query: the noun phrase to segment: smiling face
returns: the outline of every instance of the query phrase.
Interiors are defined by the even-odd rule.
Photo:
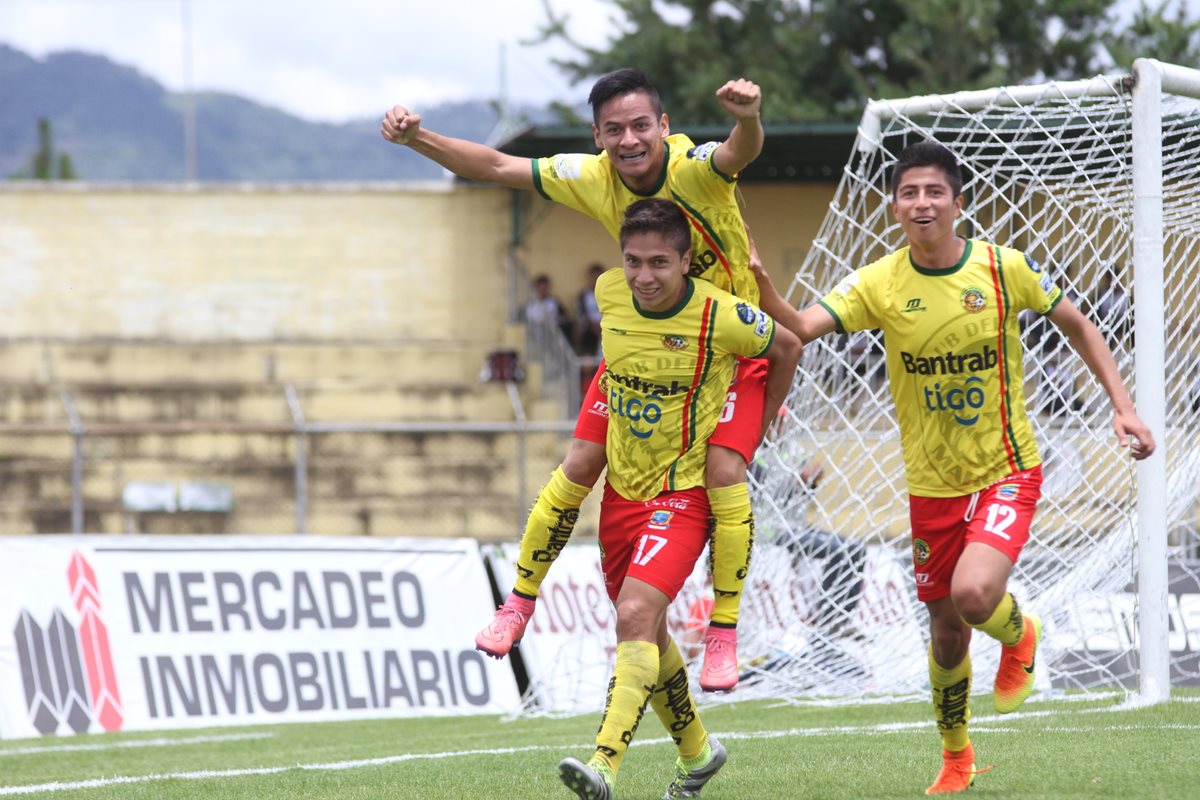
[[[895,188],[892,211],[912,247],[927,252],[935,251],[955,242],[954,225],[962,209],[963,199],[961,194],[955,195],[945,171],[936,166],[910,167],[904,172]]]
[[[663,139],[670,134],[667,114],[657,114],[649,96],[644,91],[634,91],[611,98],[599,108],[593,130],[595,145],[604,150],[626,184],[636,191],[647,191],[654,186],[662,170],[665,151]]]
[[[689,268],[690,250],[680,253],[667,237],[656,231],[631,233],[625,239],[623,247],[624,262],[623,266],[625,279],[642,311],[661,312],[669,309],[681,299],[686,289],[686,276]]]

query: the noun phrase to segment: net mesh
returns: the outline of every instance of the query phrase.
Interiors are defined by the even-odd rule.
[[[752,477],[759,537],[743,612],[740,654],[747,664],[738,698],[760,695],[833,701],[870,695],[926,696],[926,619],[913,587],[903,462],[878,331],[825,338],[807,347],[784,417],[758,453]],[[893,109],[882,124],[877,146],[854,151],[812,248],[786,294],[794,306],[804,307],[818,299],[843,276],[902,245],[902,233],[890,216],[888,179],[898,152],[914,141],[932,137],[954,151],[964,168],[964,210],[958,233],[1011,246],[1035,256],[1104,335],[1134,396],[1133,212],[1131,103],[1127,80],[1113,78],[1093,96],[1069,97],[1059,84],[1046,84],[1035,97],[1023,86],[1020,99],[1001,90],[985,106],[968,108],[954,102],[918,116]],[[1039,688],[1100,690],[1136,687],[1136,531],[1134,467],[1111,433],[1111,408],[1101,387],[1050,321],[1034,316],[1024,320],[1026,398],[1044,462],[1043,495],[1030,539],[1009,585],[1024,605],[1041,613],[1048,632],[1039,656]],[[1172,582],[1197,581],[1197,496],[1200,489],[1200,347],[1194,306],[1200,263],[1200,107],[1192,100],[1166,96],[1162,108],[1167,430],[1154,432],[1167,449],[1169,544]],[[1171,642],[1174,657],[1173,680],[1196,680],[1200,625],[1193,619],[1191,648],[1178,601],[1172,596]],[[976,636],[972,652],[977,691],[989,691],[1000,649],[986,636]],[[823,471],[812,489],[815,465]]]

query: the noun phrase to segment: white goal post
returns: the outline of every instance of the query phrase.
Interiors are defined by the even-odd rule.
[[[888,209],[890,169],[903,146],[928,137],[954,150],[965,171],[965,204],[959,234],[1017,247],[1038,259],[1107,337],[1142,417],[1156,434],[1159,452],[1135,468],[1116,445],[1107,398],[1081,362],[1044,320],[1026,319],[1026,393],[1045,465],[1046,485],[1030,542],[1013,577],[1014,591],[1048,623],[1037,679],[1042,690],[1124,690],[1138,703],[1167,700],[1172,682],[1200,683],[1200,601],[1197,569],[1197,497],[1200,492],[1200,340],[1196,306],[1200,280],[1200,71],[1139,58],[1128,75],[868,103],[855,147],[816,240],[786,295],[799,308],[819,298],[842,276],[900,246],[902,236]],[[913,591],[903,466],[877,332],[852,337],[828,337],[806,349],[784,421],[760,451],[754,492],[759,532],[752,577],[772,576],[747,594],[779,588],[778,564],[763,564],[773,542],[788,547],[802,578],[801,621],[742,626],[742,655],[752,660],[745,694],[843,697],[865,694],[921,696],[925,690],[925,620]],[[828,551],[804,545],[814,529],[831,532],[846,552],[865,544],[860,581],[830,579]],[[987,637],[974,637],[975,691],[989,691],[999,650]],[[796,486],[803,465],[817,459],[826,467],[822,482],[799,501]]]

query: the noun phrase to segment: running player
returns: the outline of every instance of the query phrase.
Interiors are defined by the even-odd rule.
[[[607,364],[601,381],[611,411],[606,440],[608,469],[600,517],[601,558],[607,591],[616,608],[617,655],[593,756],[585,763],[570,757],[559,764],[560,779],[584,800],[606,800],[648,701],[679,748],[675,777],[665,797],[694,797],[727,759],[725,748],[705,731],[690,693],[684,661],[666,626],[666,609],[690,574],[708,539],[710,510],[705,484],[706,442],[716,427],[739,356],[763,358],[767,365],[764,412],[757,422],[761,432],[776,413],[789,390],[801,349],[798,339],[757,308],[710,284],[689,278],[690,242],[688,219],[675,203],[665,199],[646,199],[631,204],[619,233],[625,267],[606,272],[597,280],[596,293],[602,316],[602,342]]]
[[[641,71],[623,68],[599,78],[588,97],[594,114],[593,135],[600,155],[566,154],[533,160],[504,154],[484,145],[438,135],[420,126],[420,117],[400,105],[388,110],[381,126],[384,138],[407,146],[462,177],[522,189],[535,189],[545,197],[595,218],[616,238],[627,206],[640,198],[661,197],[674,201],[685,211],[693,232],[689,275],[707,280],[750,303],[758,303],[758,287],[748,267],[748,237],[735,194],[737,174],[760,153],[764,137],[760,121],[761,93],[758,85],[743,79],[729,81],[717,90],[716,98],[735,121],[727,140],[696,145],[683,134],[671,134],[657,91]],[[727,394],[732,417],[718,428],[710,443],[707,477],[708,495],[716,525],[711,542],[715,602],[699,684],[707,690],[728,691],[737,684],[736,629],[741,593],[748,569],[753,535],[753,518],[746,479],[746,469],[760,440],[764,365],[759,361],[742,361]],[[606,367],[602,363],[587,393],[568,455],[539,493],[522,535],[515,586],[493,619],[476,637],[477,648],[499,659],[522,637],[548,570],[571,535],[581,504],[605,468],[606,401],[596,382]]]
[[[961,171],[952,152],[936,142],[922,142],[905,148],[892,172],[892,210],[908,245],[849,275],[818,303],[799,312],[773,289],[765,272],[756,268],[765,310],[807,342],[827,333],[883,328],[890,388],[898,417],[907,476],[917,594],[929,611],[931,640],[929,667],[935,714],[943,745],[943,767],[925,794],[956,793],[965,789],[975,780],[974,752],[967,729],[972,671],[968,649],[973,628],[1001,642],[1002,654],[994,686],[994,706],[1000,714],[1015,711],[1033,690],[1035,655],[1042,632],[1039,617],[1022,609],[1007,588],[1008,578],[1028,537],[1041,486],[1041,461],[1023,397],[1023,358],[1018,313],[1029,308],[1057,324],[1106,392],[1114,412],[1113,427],[1121,446],[1129,446],[1133,459],[1145,459],[1155,450],[1152,433],[1138,417],[1105,340],[1035,260],[1016,250],[955,235],[954,228],[963,206]]]

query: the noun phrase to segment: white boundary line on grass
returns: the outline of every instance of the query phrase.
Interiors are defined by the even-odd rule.
[[[240,741],[272,738],[277,734],[266,732],[203,735],[180,738],[160,738],[89,744],[75,744],[29,747],[10,749],[0,749],[0,757],[68,751],[98,751],[122,748],[133,748],[181,745],[199,743]]]
[[[410,753],[366,759],[270,767],[195,771],[101,778],[77,781],[7,786],[0,786],[0,796],[28,795],[56,791],[84,789],[172,780],[203,780],[219,778],[272,775],[293,771],[337,771],[393,764],[417,760],[433,760],[482,755],[500,755],[549,750],[558,751],[586,749],[595,743],[582,744],[530,745],[526,746],[427,753]],[[730,732],[721,734],[722,740],[767,739],[789,736],[820,736],[832,734],[864,734],[884,735],[930,728],[930,721],[922,721],[864,726],[829,726],[817,728],[796,728],[785,731]],[[1019,712],[1001,717],[993,716],[976,719],[976,723],[1007,722],[1015,719],[1063,715],[1063,711],[1045,711]],[[1111,730],[1160,730],[1164,728],[1183,730],[1200,730],[1200,725],[1173,724],[1166,725],[1112,725]],[[1057,727],[1051,730],[1059,732],[1092,732],[1111,728]],[[668,737],[635,742],[635,746],[671,742]],[[985,728],[989,732],[1016,732],[1007,727]],[[1066,714],[1108,711],[1113,709],[1086,709]]]

